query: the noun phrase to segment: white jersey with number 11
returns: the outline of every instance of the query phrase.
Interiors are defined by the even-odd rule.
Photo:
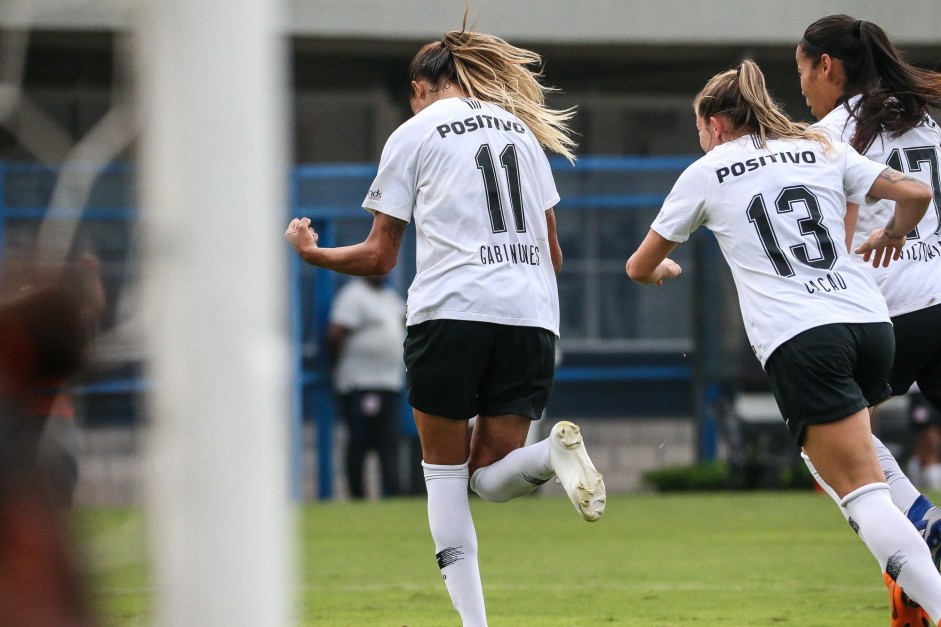
[[[497,106],[470,98],[450,98],[438,100],[401,125],[389,138],[382,153],[378,173],[362,206],[368,210],[415,222],[417,238],[416,275],[408,293],[407,325],[414,325],[430,319],[475,320],[509,325],[541,327],[559,334],[558,291],[550,253],[545,211],[555,206],[559,198],[544,151],[530,130],[514,115]]]

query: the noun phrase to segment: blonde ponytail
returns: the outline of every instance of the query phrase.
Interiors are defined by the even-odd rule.
[[[765,79],[758,65],[747,58],[735,69],[718,74],[712,78],[694,100],[694,109],[698,117],[707,120],[713,116],[721,115],[727,118],[733,130],[755,134],[762,147],[767,147],[768,139],[807,139],[817,141],[823,145],[825,150],[829,150],[831,142],[827,134],[821,130],[810,128],[805,124],[794,122],[785,114],[767,91]]]
[[[540,68],[542,59],[537,53],[511,45],[501,38],[466,30],[467,8],[464,17],[465,27],[460,31],[448,31],[441,41],[426,44],[413,59],[409,68],[409,82],[423,77],[437,87],[450,81],[457,83],[467,95],[499,106],[519,117],[531,131],[543,147],[574,161],[574,150],[578,144],[570,137],[572,133],[569,123],[575,112],[575,107],[560,110],[547,107],[545,103],[546,94],[558,91],[540,82],[543,77]]]
[[[558,110],[545,106],[545,95],[557,90],[541,83],[542,71],[532,71],[529,66],[540,66],[541,58],[537,53],[511,45],[498,37],[473,32],[451,31],[444,36],[443,44],[453,57],[458,83],[465,92],[472,97],[496,104],[513,113],[523,121],[545,148],[574,161],[573,151],[577,144],[570,136],[569,122],[574,115],[574,108]]]

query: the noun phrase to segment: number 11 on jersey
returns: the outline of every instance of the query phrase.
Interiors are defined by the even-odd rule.
[[[489,144],[482,144],[476,154],[476,164],[482,175],[486,193],[487,203],[493,233],[502,233],[507,231],[495,166]],[[505,172],[516,232],[521,233],[526,232],[526,228],[522,203],[522,195],[515,144],[507,144],[500,154],[500,163]]]

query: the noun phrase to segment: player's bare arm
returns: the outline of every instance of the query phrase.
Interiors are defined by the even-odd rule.
[[[395,246],[400,246],[407,224],[405,221],[395,218],[391,218],[387,229],[386,234],[390,241]]]
[[[545,211],[547,223],[549,240],[550,256],[554,271],[557,276],[560,274],[563,263],[563,257],[557,234],[556,220],[553,207]]]
[[[363,242],[354,245],[331,248],[324,248],[317,245],[317,235],[311,227],[308,218],[295,219],[289,224],[285,237],[303,260],[309,264],[346,274],[361,276],[381,276],[389,273],[395,267],[407,222],[380,212],[376,212],[370,233]]]
[[[883,228],[883,231],[887,237],[894,239],[902,238],[903,234],[896,232],[896,219],[894,214],[888,220]]]
[[[922,182],[910,175],[888,168],[879,175],[879,178],[884,180],[891,184],[894,184],[906,181],[920,183]]]
[[[872,261],[873,266],[888,266],[891,261],[899,259],[905,242],[905,237],[922,219],[933,197],[931,188],[915,178],[887,167],[876,179],[869,191],[868,196],[873,198],[893,200],[896,204],[895,214],[891,216],[883,228],[873,230],[869,237],[854,252],[863,255],[865,261]]]

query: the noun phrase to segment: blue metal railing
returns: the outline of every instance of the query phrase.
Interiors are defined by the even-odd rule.
[[[563,159],[555,159],[551,162],[562,199],[558,206],[559,210],[631,210],[660,207],[675,178],[696,158],[684,157],[589,157],[581,159],[573,166]],[[297,168],[292,186],[291,217],[307,216],[315,222],[322,244],[329,247],[338,243],[337,220],[361,220],[367,223],[372,219],[360,206],[376,173],[376,165],[349,165],[312,165]],[[318,437],[318,499],[328,499],[334,496],[332,463],[334,422],[329,373],[326,362],[322,362],[320,375],[311,379],[309,370],[302,370],[297,380],[310,387],[313,406],[309,408],[316,420]],[[634,366],[572,366],[560,365],[556,374],[557,383],[673,381],[691,382],[696,374],[691,366],[640,365]],[[312,331],[318,337],[324,337],[326,320],[336,283],[336,276],[329,271],[311,270],[318,277],[315,283],[317,320]],[[301,294],[295,291],[294,298],[299,299]],[[337,187],[347,193],[337,193]]]
[[[316,421],[318,498],[327,500],[333,496],[333,401],[327,359],[322,349],[306,355],[303,347],[321,345],[337,280],[336,274],[303,266],[294,254],[289,255],[290,297],[293,378],[295,382],[292,463],[295,496],[300,497],[301,473],[301,425],[305,417]],[[551,161],[561,197],[560,210],[630,210],[658,208],[677,175],[695,159],[684,157],[583,157],[574,166],[559,158]],[[370,215],[359,207],[376,172],[376,164],[327,164],[295,166],[290,179],[290,216],[309,216],[316,224],[322,246],[342,245],[356,228],[369,228]],[[57,170],[41,166],[0,163],[0,260],[10,234],[46,217],[56,179]],[[102,172],[91,192],[86,209],[57,213],[64,218],[79,218],[84,222],[119,222],[127,225],[125,248],[130,246],[130,225],[136,213],[129,200],[134,194],[133,168],[119,164]],[[556,378],[559,383],[662,381],[690,381],[695,377],[694,367],[666,365],[570,366],[560,365]],[[76,391],[85,394],[138,394],[146,391],[146,382],[134,377],[94,382],[79,387]],[[120,248],[122,243],[108,242],[110,248]]]

